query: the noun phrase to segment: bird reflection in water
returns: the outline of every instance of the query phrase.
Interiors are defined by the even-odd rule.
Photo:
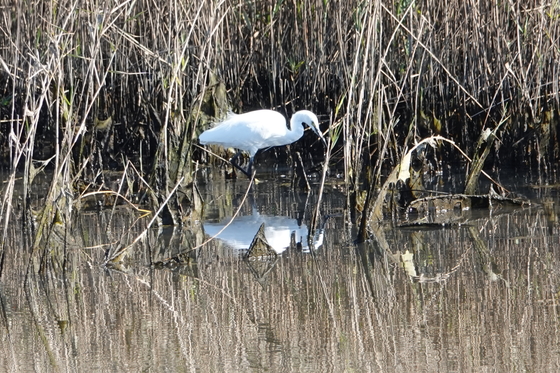
[[[217,223],[205,222],[203,225],[205,233],[222,241],[234,249],[246,251],[251,244],[253,239],[257,233],[261,224],[265,223],[264,234],[268,243],[277,254],[281,254],[289,248],[295,246],[299,248],[304,252],[308,252],[312,250],[316,250],[322,246],[324,237],[324,228],[320,227],[308,245],[308,238],[309,232],[308,227],[299,223],[297,219],[290,218],[285,216],[273,216],[261,215],[254,207],[252,215],[244,216],[238,216],[228,225],[230,218],[227,218]]]

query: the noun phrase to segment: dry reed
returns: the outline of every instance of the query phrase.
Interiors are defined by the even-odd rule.
[[[152,202],[162,204],[179,179],[187,190],[193,179],[195,153],[191,145],[207,120],[232,106],[237,112],[259,107],[273,107],[287,113],[306,107],[333,119],[324,125],[337,140],[332,159],[342,159],[345,181],[352,194],[360,190],[362,181],[379,186],[383,167],[398,160],[416,140],[435,134],[450,138],[468,152],[484,129],[494,129],[503,117],[512,116],[497,135],[502,140],[495,152],[503,162],[522,159],[538,162],[547,171],[560,159],[556,130],[559,104],[560,4],[535,1],[484,2],[454,0],[445,4],[431,0],[417,2],[296,0],[287,2],[225,0],[197,2],[140,0],[111,3],[92,1],[62,0],[57,2],[0,0],[0,125],[2,163],[11,173],[3,193],[0,213],[5,233],[12,210],[13,187],[17,171],[24,171],[24,188],[29,188],[36,171],[32,159],[45,160],[54,171],[47,206],[41,215],[46,228],[59,212],[70,222],[70,208],[81,185],[104,186],[103,170],[122,169],[129,160],[139,167],[154,190]],[[197,197],[187,191],[186,202],[192,206]],[[227,89],[227,100],[217,87],[222,81]]]

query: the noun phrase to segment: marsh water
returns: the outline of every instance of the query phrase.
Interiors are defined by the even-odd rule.
[[[532,207],[490,213],[463,225],[434,229],[387,228],[364,244],[354,245],[355,233],[346,209],[347,193],[336,178],[326,182],[316,231],[309,226],[320,194],[315,182],[308,193],[293,187],[291,177],[263,175],[247,195],[248,180],[226,181],[218,171],[197,183],[205,204],[204,218],[178,227],[157,227],[132,246],[120,266],[103,266],[105,253],[132,242],[143,230],[150,218],[123,206],[80,213],[73,221],[71,233],[58,238],[64,255],[42,259],[39,274],[30,269],[30,241],[24,235],[17,205],[9,228],[0,289],[1,371],[208,372],[560,372],[560,236],[557,186],[507,185],[532,199]],[[262,222],[267,240],[279,257],[244,260],[244,253]],[[204,243],[217,233],[219,238]]]

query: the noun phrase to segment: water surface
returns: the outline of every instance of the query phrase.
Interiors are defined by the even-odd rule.
[[[427,230],[389,229],[361,246],[353,245],[354,234],[345,208],[346,192],[334,179],[326,187],[321,208],[322,237],[308,240],[309,225],[317,202],[317,189],[306,193],[293,188],[290,178],[263,179],[244,200],[247,180],[226,181],[218,175],[198,184],[206,204],[204,220],[179,228],[154,229],[129,251],[122,266],[110,269],[101,265],[106,251],[136,238],[147,222],[127,209],[82,213],[75,220],[72,234],[66,238],[66,263],[44,257],[43,272],[26,278],[30,245],[17,221],[10,226],[8,247],[0,287],[1,326],[0,369],[4,371],[257,372],[440,372],[488,371],[507,372],[560,370],[560,329],[558,302],[560,275],[559,254],[558,196],[556,188],[535,189],[532,197],[546,205],[483,218],[460,227]],[[278,259],[243,260],[243,253],[253,231],[263,222],[270,229]],[[201,244],[225,225],[239,208],[230,232],[190,253],[190,249]],[[183,265],[170,265],[170,258],[188,258]]]

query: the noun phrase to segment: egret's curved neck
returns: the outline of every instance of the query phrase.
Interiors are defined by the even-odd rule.
[[[291,142],[295,142],[303,136],[304,130],[303,124],[303,119],[299,117],[298,113],[296,113],[291,117],[290,122],[290,129],[287,130],[286,139],[292,140],[291,141]]]

